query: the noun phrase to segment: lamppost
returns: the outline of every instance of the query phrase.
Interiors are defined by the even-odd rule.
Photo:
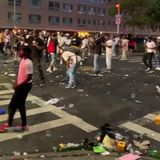
[[[16,26],[16,0],[14,0],[13,15],[13,23],[15,29]]]
[[[120,4],[116,4],[115,6],[117,13],[115,16],[115,23],[117,26],[117,34],[121,33],[120,32],[121,16],[120,11],[120,6],[121,8]]]

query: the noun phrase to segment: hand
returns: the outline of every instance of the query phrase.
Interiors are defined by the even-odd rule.
[[[15,90],[17,87],[16,83],[13,83],[12,88]]]

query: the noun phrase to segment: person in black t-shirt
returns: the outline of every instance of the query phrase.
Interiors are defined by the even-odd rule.
[[[41,59],[43,54],[44,44],[42,39],[40,39],[37,33],[34,33],[34,39],[32,43],[32,53],[31,58],[32,56],[34,66],[35,66],[39,73],[39,77],[41,82],[40,87],[42,87],[44,85],[45,81],[45,79],[41,63]]]

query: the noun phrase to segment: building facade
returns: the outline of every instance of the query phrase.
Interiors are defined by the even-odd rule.
[[[116,32],[116,26],[114,17],[110,17],[108,11],[112,6],[114,6],[117,0],[0,0],[0,4],[1,8],[0,13],[0,28],[12,28],[15,26],[19,28],[28,29],[38,29],[66,31],[88,31],[111,32]],[[121,33],[127,31],[122,21],[120,28]]]
[[[116,0],[1,0],[0,3],[1,8],[0,13],[0,28],[12,28],[16,26],[20,28],[34,29],[35,28],[39,29],[54,30],[71,30],[94,31],[108,31],[113,32],[115,27],[114,18],[110,17],[108,13],[108,9],[114,4]]]

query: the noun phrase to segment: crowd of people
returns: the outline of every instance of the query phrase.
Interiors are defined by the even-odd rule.
[[[19,30],[0,30],[0,52],[5,56],[14,55],[15,61],[19,61],[19,66],[17,78],[14,87],[14,93],[11,99],[8,109],[8,122],[0,127],[0,132],[5,132],[7,128],[12,127],[13,123],[13,118],[15,113],[18,108],[21,115],[22,122],[21,129],[24,130],[28,130],[27,124],[25,104],[26,99],[28,94],[32,87],[32,75],[36,74],[32,70],[37,70],[39,74],[38,77],[40,81],[40,87],[42,87],[45,83],[44,69],[41,63],[43,57],[45,57],[45,60],[49,65],[45,71],[51,73],[59,69],[59,65],[56,63],[65,64],[66,68],[66,75],[68,79],[68,84],[66,84],[65,88],[76,88],[76,73],[78,66],[85,67],[86,59],[93,55],[93,66],[94,76],[103,76],[101,70],[99,66],[100,61],[99,60],[103,52],[105,56],[105,62],[106,68],[102,71],[110,73],[112,69],[112,61],[113,57],[123,61],[127,60],[128,56],[132,56],[137,48],[138,44],[134,36],[128,35],[120,35],[108,34],[94,33],[81,37],[80,38],[77,32],[73,33],[57,32],[35,31]],[[152,73],[154,69],[160,70],[160,37],[145,37],[143,43],[144,50],[143,61],[146,68],[146,73]],[[153,57],[155,57],[155,68],[153,67],[152,62]],[[160,86],[157,86],[157,90],[160,94]]]
[[[73,88],[76,86],[76,82],[75,78],[76,70],[79,64],[84,68],[86,59],[91,55],[93,55],[93,69],[95,76],[102,76],[99,66],[101,54],[105,54],[106,64],[106,68],[103,72],[111,72],[112,66],[112,61],[113,57],[123,61],[127,60],[127,56],[132,56],[137,49],[138,42],[136,38],[132,35],[126,34],[121,35],[101,33],[93,33],[80,37],[77,32],[72,33],[62,32],[39,31],[33,30],[0,30],[0,52],[5,56],[9,54],[14,55],[16,62],[19,58],[19,54],[22,46],[26,45],[30,47],[32,51],[31,55],[33,62],[35,70],[38,70],[40,82],[40,86],[43,86],[45,84],[45,80],[44,71],[42,65],[41,66],[42,57],[45,57],[45,61],[50,63],[46,71],[47,72],[52,73],[58,69],[56,64],[60,61],[60,64],[66,64],[67,72],[66,72],[69,79],[68,83],[66,88]],[[156,65],[155,69],[160,71],[160,37],[144,37],[143,43],[144,51],[143,61],[146,68],[146,73],[153,73],[152,60],[155,56]]]

